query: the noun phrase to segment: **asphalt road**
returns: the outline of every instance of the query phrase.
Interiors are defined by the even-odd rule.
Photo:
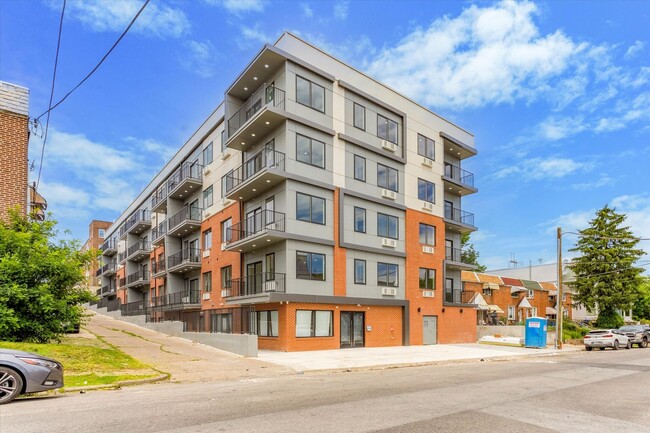
[[[270,378],[256,378],[233,382],[146,385],[111,391],[100,391],[24,400],[0,407],[0,429],[1,433],[60,432],[304,432],[495,432],[585,432],[650,433],[650,348],[615,351],[610,350],[513,361],[500,361],[332,373],[300,374]]]

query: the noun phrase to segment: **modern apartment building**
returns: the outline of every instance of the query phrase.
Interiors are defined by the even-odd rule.
[[[6,82],[0,81],[0,174],[0,219],[6,219],[8,209],[17,207],[22,213],[28,213],[38,220],[44,220],[47,202],[36,190],[35,185],[28,185],[28,146],[30,133],[29,128],[29,92],[27,88]]]
[[[96,251],[100,249],[104,242],[106,234],[106,230],[110,227],[112,223],[108,221],[94,220],[89,224],[89,229],[88,238],[82,247],[82,251],[94,250]],[[100,262],[95,259],[85,271],[86,280],[91,291],[97,291],[97,295],[101,295],[101,286],[102,280],[101,276],[103,272],[102,266],[109,266],[109,264],[103,264],[103,260]]]
[[[462,168],[462,161],[476,154],[473,135],[402,95],[287,32],[273,45],[266,45],[225,91],[224,100],[108,230],[103,246],[102,293],[117,296],[123,304],[122,312],[144,312],[150,320],[182,320],[189,331],[257,333],[259,349],[290,351],[351,347],[476,342],[476,312],[461,284],[461,271],[474,269],[461,261],[460,234],[476,230],[473,215],[463,209],[463,196],[477,192],[472,174]]]

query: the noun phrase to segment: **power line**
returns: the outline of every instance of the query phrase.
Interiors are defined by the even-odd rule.
[[[56,77],[60,47],[62,33],[62,29],[64,16],[66,5],[66,0],[64,0],[61,13],[59,27],[58,32],[57,43],[52,81],[51,92],[48,107],[46,123],[43,142],[41,152],[39,168],[36,186],[37,188],[39,186],[42,169],[45,147],[47,139],[50,118],[50,114],[55,86]]]
[[[47,111],[38,116],[36,119],[40,119],[43,115],[47,114],[52,110],[56,108],[63,102],[93,74],[101,65],[116,47],[128,32],[145,8],[149,4],[150,0],[146,0],[140,9],[136,14],[127,27],[107,52],[93,69],[71,90],[60,100],[54,105],[49,107]]]

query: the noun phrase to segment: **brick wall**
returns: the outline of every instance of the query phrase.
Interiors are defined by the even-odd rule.
[[[26,212],[28,181],[28,116],[0,110],[0,173],[3,173],[0,177],[0,218],[6,218],[8,209],[18,206],[22,212]]]
[[[346,274],[347,270],[346,259],[346,249],[341,247],[340,246],[340,233],[339,206],[340,188],[336,188],[334,192],[333,209],[334,216],[333,220],[334,232],[334,239],[335,243],[333,252],[334,258],[334,289],[333,291],[335,296],[346,296],[347,291],[346,289],[347,281]]]

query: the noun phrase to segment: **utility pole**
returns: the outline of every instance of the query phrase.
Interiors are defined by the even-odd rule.
[[[563,320],[563,305],[562,300],[563,296],[562,277],[562,230],[560,226],[557,229],[557,286],[556,317],[556,335],[555,348],[562,350],[562,338],[563,328],[562,324]]]

